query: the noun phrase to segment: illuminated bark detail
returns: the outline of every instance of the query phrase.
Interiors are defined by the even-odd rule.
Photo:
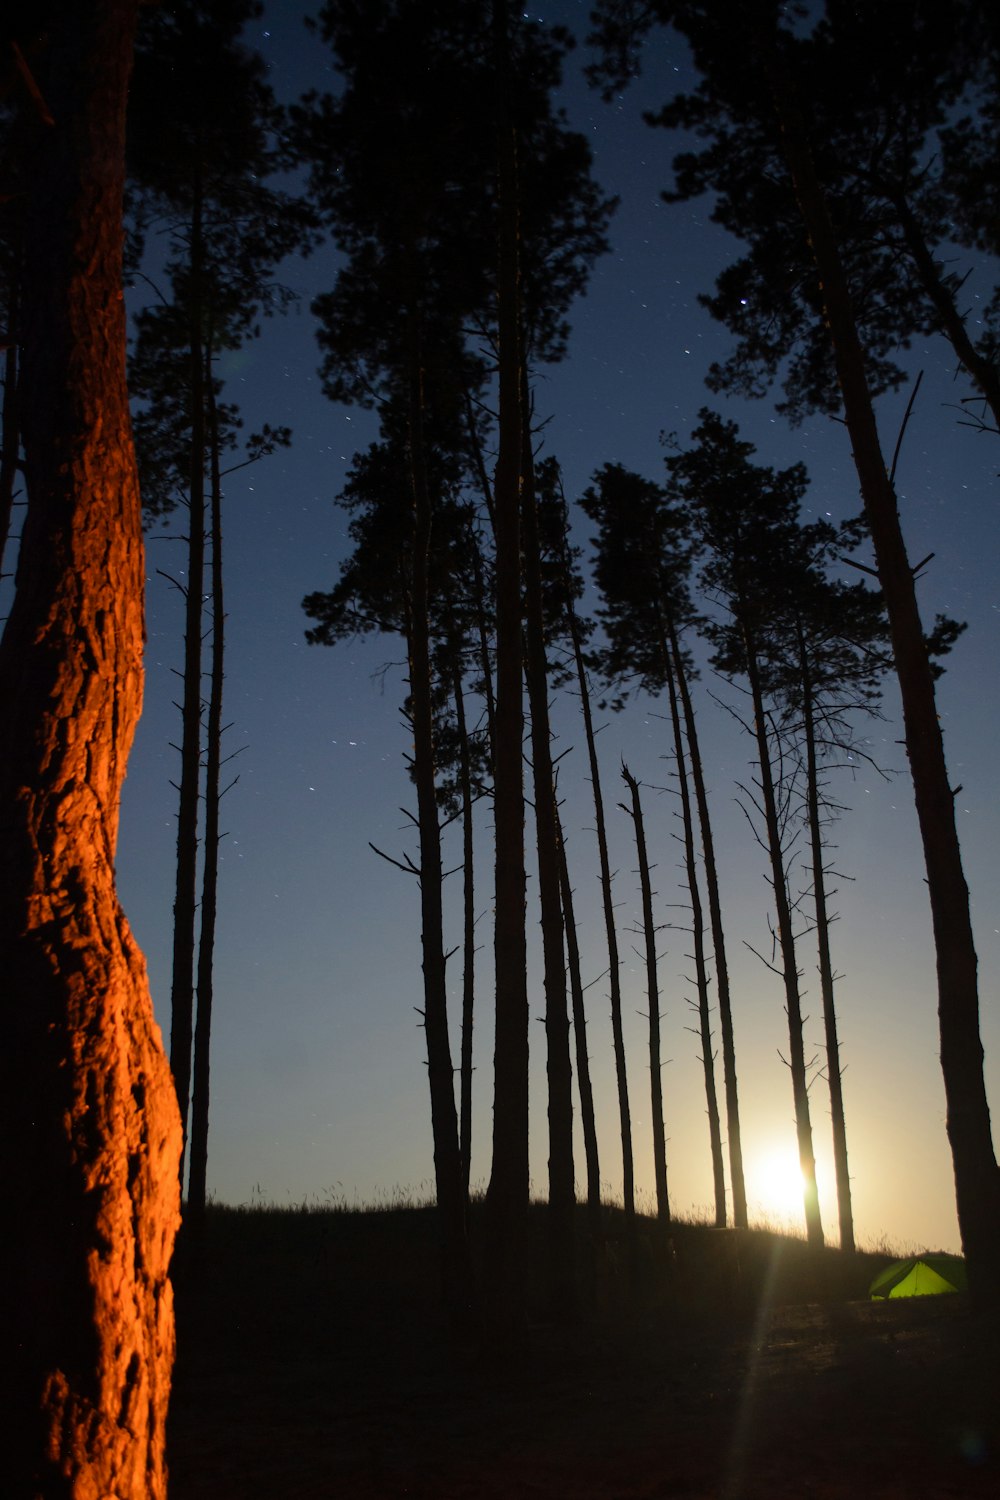
[[[125,105],[136,0],[57,5],[51,17],[44,86],[56,126],[37,129],[27,216],[20,409],[30,503],[19,556],[16,596],[0,649],[0,890],[0,966],[7,1005],[0,1099],[6,1190],[15,1210],[6,1237],[9,1340],[3,1359],[12,1436],[3,1453],[7,1493],[19,1496],[165,1500],[164,1434],[174,1339],[168,1265],[179,1217],[177,1178],[180,1127],[172,1083],[152,1011],[144,963],[115,895],[114,862],[120,792],[142,694],[144,556],[124,373],[125,327],[121,288],[121,207]]]

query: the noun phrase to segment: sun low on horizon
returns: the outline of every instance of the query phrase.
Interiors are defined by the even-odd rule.
[[[771,1227],[801,1232],[803,1225],[804,1182],[795,1142],[767,1141],[748,1155],[745,1164],[747,1203],[751,1223],[761,1223]]]

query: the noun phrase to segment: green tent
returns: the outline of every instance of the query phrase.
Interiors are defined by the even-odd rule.
[[[959,1292],[967,1290],[965,1262],[960,1256],[939,1253],[920,1255],[894,1262],[878,1273],[870,1285],[869,1293],[872,1300]]]

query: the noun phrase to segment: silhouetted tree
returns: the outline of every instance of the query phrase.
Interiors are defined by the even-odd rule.
[[[611,682],[636,681],[647,691],[667,693],[681,803],[685,871],[691,904],[699,1035],[701,1039],[717,1223],[726,1223],[725,1181],[711,1033],[707,970],[688,769],[694,782],[714,947],[725,1075],[734,1217],[738,1225],[746,1222],[735,1054],[727,965],[708,801],[688,684],[691,665],[680,636],[697,618],[690,596],[691,543],[682,511],[667,504],[663,488],[616,465],[605,465],[580,501],[597,526],[595,576],[603,602],[599,613],[607,638],[601,669]]]
[[[839,389],[886,606],[903,705],[905,738],[924,853],[937,959],[939,1030],[959,1222],[974,1295],[989,1303],[998,1298],[1000,1256],[995,1226],[1000,1218],[1000,1172],[994,1152],[984,1077],[975,944],[930,660],[889,469],[882,454],[872,397],[895,378],[885,352],[902,343],[914,325],[899,321],[897,306],[868,297],[869,258],[847,232],[838,194],[840,164],[828,155],[826,123],[813,101],[843,96],[851,109],[850,69],[832,81],[811,75],[812,41],[781,24],[780,8],[771,0],[723,17],[704,5],[644,5],[639,26],[669,19],[686,34],[703,77],[700,91],[716,166],[725,164],[733,141],[752,153],[753,169],[729,201],[742,236],[752,239],[757,265],[786,266],[780,246],[766,249],[772,225],[788,222],[791,201],[808,279],[794,315],[770,330],[771,345],[783,355],[802,334],[824,351],[835,376],[823,392],[792,381],[791,403],[803,395],[829,410],[830,393]],[[983,17],[980,7],[954,5],[910,7],[905,33],[898,30],[899,9],[880,5],[875,21],[886,25],[890,48],[875,93],[899,77],[926,113],[914,117],[930,129],[958,96],[953,86],[969,26]],[[912,130],[899,158],[908,170],[923,148],[923,135]],[[624,7],[605,5],[605,38],[613,41]],[[928,303],[913,297],[918,329]],[[870,156],[862,137],[860,159]],[[992,344],[981,352],[992,361]]]
[[[763,831],[758,836],[769,857],[789,1038],[789,1060],[808,1237],[811,1243],[823,1243],[816,1179],[800,992],[786,860],[787,802],[773,764],[775,749],[765,697],[768,692],[768,660],[782,650],[782,640],[773,627],[787,611],[798,573],[808,567],[808,544],[798,524],[799,505],[807,483],[802,464],[780,472],[752,464],[753,446],[738,439],[736,426],[704,410],[690,448],[667,459],[671,497],[684,503],[707,555],[702,571],[702,583],[725,604],[729,619],[704,622],[703,630],[716,649],[712,664],[727,675],[745,675],[752,705],[751,731],[757,744],[759,798],[747,789],[746,794],[759,813]]]
[[[313,215],[299,199],[266,183],[279,164],[276,109],[262,59],[242,44],[242,31],[262,10],[256,0],[226,0],[222,6],[187,0],[151,11],[140,33],[129,121],[129,165],[133,222],[140,242],[150,221],[167,222],[170,249],[164,275],[170,297],[139,312],[130,372],[144,501],[149,516],[166,515],[182,502],[187,512],[184,652],[171,1009],[171,1062],[186,1129],[191,1085],[198,905],[199,807],[203,753],[203,677],[205,546],[212,451],[232,444],[239,413],[221,404],[212,360],[222,349],[238,347],[259,331],[259,318],[286,307],[291,295],[273,280],[276,265],[294,248],[309,248]],[[211,931],[200,981],[210,983]],[[221,652],[222,610],[216,607],[217,645]],[[222,661],[217,654],[217,692],[221,692]],[[201,1024],[202,1044],[208,1046],[206,1023]],[[206,1021],[212,999],[205,994]]]
[[[662,1087],[661,1023],[656,945],[657,926],[653,913],[651,880],[639,786],[623,761],[622,774],[631,794],[631,805],[619,804],[632,819],[636,841],[643,917],[642,924],[646,962],[651,1090],[651,1120],[653,1136],[654,1176],[658,1221],[661,1228],[669,1224],[670,1216],[667,1182]]]
[[[632,1263],[637,1259],[633,1142],[622,1014],[621,976],[604,805],[592,710],[587,643],[589,627],[576,608],[584,588],[578,565],[579,550],[570,545],[569,513],[557,463],[551,459],[539,472],[540,517],[549,572],[548,609],[551,630],[564,636],[571,651],[584,726],[594,807],[605,932],[609,958],[609,991],[623,1165],[623,1202],[626,1234]]]
[[[4,1235],[4,1484],[17,1496],[116,1495],[125,1500],[166,1500],[164,1440],[174,1341],[168,1266],[179,1215],[177,1167],[182,1135],[170,1073],[152,1012],[144,964],[117,900],[114,872],[120,793],[142,694],[144,564],[139,496],[124,376],[126,339],[121,277],[124,116],[137,8],[125,0],[47,6],[43,36],[33,54],[34,78],[51,120],[36,119],[25,132],[24,261],[21,281],[19,414],[29,503],[17,568],[16,593],[0,646],[0,890],[0,960],[7,1004],[0,1103],[7,1189],[19,1207]]]

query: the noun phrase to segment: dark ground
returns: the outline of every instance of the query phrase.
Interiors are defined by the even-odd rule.
[[[891,1500],[1000,1498],[1000,1395],[996,1346],[961,1295],[870,1303],[863,1292],[885,1258],[814,1252],[776,1235],[678,1228],[675,1260],[666,1279],[647,1269],[640,1310],[630,1309],[613,1260],[601,1283],[601,1314],[584,1328],[559,1334],[539,1321],[531,1327],[528,1353],[516,1363],[498,1367],[472,1340],[457,1344],[443,1333],[436,1297],[434,1217],[427,1210],[291,1213],[215,1209],[199,1264],[182,1244],[177,1266],[178,1353],[170,1429],[171,1500],[529,1500],[793,1500]]]

